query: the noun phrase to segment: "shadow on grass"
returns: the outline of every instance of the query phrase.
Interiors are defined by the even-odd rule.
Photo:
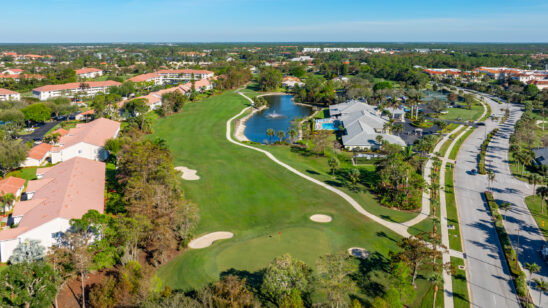
[[[385,286],[374,279],[379,276],[380,272],[388,273],[390,264],[390,260],[378,252],[374,252],[366,259],[361,259],[359,265],[359,271],[351,276],[356,283],[361,292],[372,298],[384,296],[385,291]]]

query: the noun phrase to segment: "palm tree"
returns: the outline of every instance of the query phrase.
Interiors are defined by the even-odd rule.
[[[335,173],[336,168],[338,168],[340,164],[339,160],[335,157],[331,157],[328,161],[328,165],[329,165],[332,171],[332,175],[334,176],[334,171]]]
[[[543,178],[541,175],[534,173],[535,174],[531,174],[528,179],[529,180],[529,184],[532,184],[533,186],[533,193],[537,192],[536,191],[536,185],[541,183],[543,182]]]
[[[14,195],[11,193],[5,193],[5,195],[3,191],[1,192],[0,193],[0,200],[2,204],[3,214],[7,213],[6,212],[6,206],[10,207],[12,203],[15,199]]]
[[[530,284],[532,277],[533,274],[538,272],[540,271],[540,267],[538,264],[534,263],[525,263],[525,267],[528,272],[529,270],[529,284]]]
[[[403,123],[395,123],[392,129],[392,132],[398,134],[398,135],[404,131],[404,127]]]
[[[270,128],[269,127],[266,131],[266,134],[269,138],[269,144],[271,143],[271,139],[275,134],[275,133],[274,129]]]
[[[285,132],[282,130],[280,130],[276,133],[278,134],[276,134],[280,141],[280,143],[282,142],[285,136]]]
[[[432,284],[434,289],[433,298],[433,303],[432,307],[435,308],[436,306],[436,299],[439,288],[439,285],[443,283],[443,279],[441,275],[439,273],[435,273],[430,276],[429,280]]]
[[[487,172],[488,181],[489,185],[489,190],[491,190],[491,185],[493,181],[494,181],[496,176],[493,170],[492,169],[488,169]]]
[[[511,204],[512,203],[505,201],[501,203],[499,207],[504,211],[506,217],[507,210],[509,210],[511,206]],[[505,217],[503,217],[503,220],[505,220]]]
[[[534,279],[535,285],[535,286],[539,291],[539,307],[542,307],[541,302],[543,293],[546,291],[548,291],[548,284],[545,280],[541,279]]]
[[[546,186],[540,186],[542,187],[538,187],[536,191],[536,195],[540,197],[541,199],[541,213],[543,214],[544,205],[544,201],[545,199],[548,195],[548,187]]]
[[[354,189],[356,189],[356,184],[358,181],[360,177],[360,173],[359,169],[355,168],[352,168],[349,173],[349,177],[352,183]]]
[[[298,134],[296,130],[295,129],[291,129],[288,131],[288,135],[289,137],[291,142],[293,142],[297,136]]]

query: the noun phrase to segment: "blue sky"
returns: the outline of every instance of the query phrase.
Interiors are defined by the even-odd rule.
[[[544,0],[423,0],[392,0],[388,1],[348,0],[169,0],[28,0],[14,1],[0,0],[0,9],[3,13],[0,22],[0,42],[190,42],[247,42],[313,41],[406,42],[418,41],[425,42],[548,42],[548,1]]]

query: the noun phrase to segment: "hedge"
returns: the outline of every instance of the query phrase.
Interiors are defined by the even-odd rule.
[[[487,148],[493,136],[498,132],[498,128],[496,128],[488,134],[487,137],[482,144],[480,150],[480,158],[478,164],[478,172],[483,175],[487,173],[487,171],[485,165],[485,159]]]

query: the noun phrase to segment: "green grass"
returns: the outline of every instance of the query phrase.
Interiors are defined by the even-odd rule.
[[[433,206],[433,202],[430,203],[431,209],[430,216],[419,223],[409,228],[408,232],[413,235],[417,235],[421,233],[433,233],[434,222],[437,226],[437,233],[441,233],[441,227],[440,223],[441,213],[439,202],[435,207],[437,222],[432,219],[432,214],[434,213]],[[434,172],[433,167],[432,169],[432,175]],[[439,193],[437,197],[439,199]],[[439,180],[437,182],[439,185]]]
[[[446,166],[445,181],[445,192],[446,204],[447,216],[448,224],[455,226],[455,229],[451,230],[451,229],[448,230],[449,240],[449,248],[458,251],[462,251],[461,241],[460,234],[460,227],[459,223],[457,210],[456,205],[456,201],[454,192],[453,175],[453,168],[451,163]]]
[[[462,259],[455,257],[451,257],[451,262],[453,266],[456,270],[456,274],[452,276],[452,282],[454,297],[453,296],[454,304],[454,308],[469,308],[470,304],[467,285],[466,272],[465,270],[458,269],[458,265],[464,265],[464,261]]]
[[[438,117],[439,119],[457,121],[465,121],[476,120],[480,117],[484,110],[483,106],[480,104],[474,104],[470,110],[465,108],[449,108],[447,114],[440,114]]]
[[[485,105],[487,109],[486,113],[485,114],[479,121],[484,121],[488,119],[491,115],[492,114],[492,110],[491,106],[487,103],[485,103]]]
[[[548,210],[544,202],[544,213],[541,212],[541,198],[535,195],[532,195],[525,198],[525,201],[538,226],[546,239],[548,239]]]
[[[449,158],[449,159],[454,160],[455,160],[460,148],[465,141],[473,132],[475,128],[471,128],[471,129],[467,131],[464,135],[460,137],[453,147],[450,153]]]
[[[6,174],[6,177],[11,176],[12,176],[24,179],[27,181],[36,179],[36,173],[37,167],[28,167],[24,168],[21,168],[13,171]]]
[[[417,212],[400,211],[382,206],[376,201],[376,196],[369,192],[367,187],[373,185],[377,182],[377,177],[374,165],[361,165],[354,167],[349,160],[341,159],[344,157],[339,156],[340,166],[333,177],[332,171],[328,165],[328,158],[293,149],[288,146],[267,146],[265,145],[260,147],[274,154],[277,158],[293,167],[301,172],[338,188],[348,194],[369,212],[386,220],[397,222],[405,222],[417,216]],[[366,185],[358,185],[358,191],[352,189],[345,177],[348,172],[351,168],[356,168],[360,170],[361,182]]]
[[[153,138],[159,137],[165,139],[173,153],[175,165],[196,169],[201,179],[197,181],[181,181],[186,198],[196,203],[200,209],[201,219],[196,231],[196,235],[217,231],[229,231],[235,234],[234,238],[217,242],[205,249],[185,251],[158,270],[158,275],[172,288],[190,290],[216,280],[222,272],[227,270],[252,272],[267,265],[269,261],[280,254],[287,253],[297,256],[313,266],[317,257],[327,252],[341,251],[353,246],[359,246],[386,256],[389,250],[396,250],[396,242],[401,237],[359,214],[341,198],[331,192],[301,178],[271,161],[264,154],[229,143],[225,137],[225,121],[247,106],[248,101],[239,95],[231,92],[184,106],[181,113],[155,121]],[[309,221],[309,216],[316,213],[329,214],[334,220],[328,224],[320,224]],[[282,233],[277,247],[270,236],[277,240],[278,232]]]
[[[462,125],[458,130],[449,137],[440,148],[439,152],[441,157],[444,157],[449,147],[454,140],[462,131]]]

